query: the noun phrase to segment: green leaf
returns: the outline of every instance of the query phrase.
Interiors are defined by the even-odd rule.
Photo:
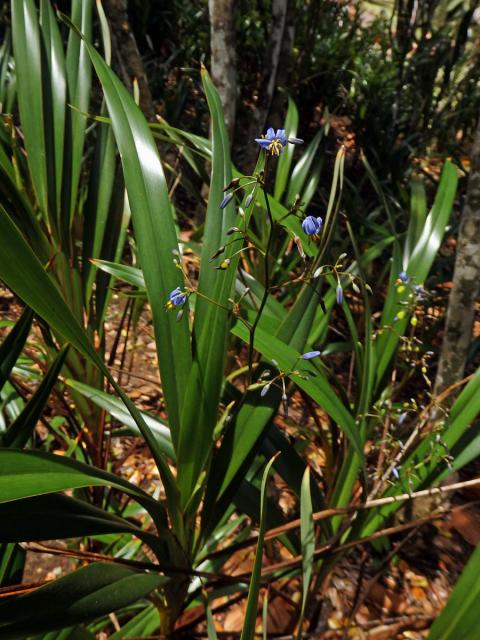
[[[152,311],[162,383],[173,440],[176,447],[179,436],[180,417],[183,404],[185,382],[192,366],[187,312],[181,321],[177,323],[176,314],[166,313],[164,306],[170,292],[177,286],[184,287],[180,273],[173,261],[179,251],[168,188],[155,144],[145,118],[127,90],[91,44],[84,39],[85,45],[103,89],[115,139],[120,153],[138,249]]]
[[[255,339],[255,348],[269,361],[276,360],[281,371],[287,372],[295,383],[318,403],[342,429],[362,460],[363,453],[357,426],[352,415],[337,396],[321,369],[301,359],[301,355],[297,351],[276,338],[263,332],[261,329],[257,328]],[[232,329],[233,333],[247,343],[249,338],[248,331],[244,325],[237,322]],[[314,375],[308,376],[310,370]],[[302,375],[297,375],[297,369]],[[303,374],[309,379],[303,379]]]
[[[105,375],[124,402],[139,428],[149,447],[161,473],[173,518],[177,510],[177,493],[174,479],[155,438],[142,418],[140,413],[133,403],[117,384],[63,299],[57,288],[17,228],[9,218],[4,209],[0,205],[0,247],[3,253],[3,258],[0,262],[0,277],[39,315],[88,359]],[[17,263],[22,263],[22,269],[17,269]]]
[[[398,293],[394,284],[402,267],[417,284],[422,284],[426,280],[444,235],[446,227],[449,221],[457,188],[458,179],[457,170],[451,162],[447,161],[444,165],[433,206],[423,225],[421,233],[413,250],[408,264],[401,264],[398,247],[394,252],[394,256],[387,297],[381,319],[381,326],[394,326],[394,330],[386,330],[378,338],[375,343],[376,363],[376,383],[378,387],[396,351],[398,342],[403,335],[409,323],[409,314],[403,319],[393,320],[399,309],[403,309],[400,302],[408,302],[409,290],[407,286],[402,293]],[[410,223],[412,227],[417,223],[414,216]],[[412,232],[408,235],[412,236],[418,231]]]
[[[23,499],[0,503],[0,516],[2,520],[2,526],[0,530],[0,542],[24,542],[88,536],[110,533],[129,533],[136,536],[156,550],[160,547],[160,538],[137,527],[125,519],[111,514],[86,502],[60,494],[47,494]]]
[[[213,447],[213,431],[216,424],[226,356],[227,337],[229,330],[229,302],[235,282],[237,258],[233,258],[227,271],[214,269],[208,260],[213,253],[228,240],[227,232],[235,223],[235,208],[233,202],[221,210],[220,205],[224,195],[223,189],[231,182],[231,164],[228,139],[219,96],[205,68],[202,68],[202,80],[210,111],[212,126],[212,171],[208,204],[204,230],[201,264],[192,335],[194,358],[190,374],[185,384],[186,392],[178,450],[178,482],[181,494],[182,505],[186,505],[192,495],[199,476]],[[238,247],[235,243],[226,249],[225,257],[230,257]]]
[[[288,144],[277,161],[277,165],[274,189],[274,198],[278,201],[280,201],[285,190],[295,149],[295,145]],[[287,113],[284,125],[285,132],[288,137],[296,137],[297,133],[299,117],[296,105],[292,98],[289,95]]]
[[[0,346],[0,392],[9,376],[24,346],[30,331],[33,318],[33,311],[26,306],[22,314]]]
[[[314,524],[312,514],[312,504],[310,488],[310,470],[308,466],[303,477],[300,504],[300,531],[302,554],[302,573],[303,579],[302,602],[298,627],[297,639],[300,640],[302,636],[302,628],[312,575],[315,544]]]
[[[133,497],[148,511],[153,515],[158,515],[162,509],[161,505],[136,486],[112,474],[80,462],[60,456],[37,451],[21,451],[0,448],[0,467],[2,471],[2,481],[0,485],[0,503],[45,494],[89,486],[96,486],[113,487]]]
[[[118,631],[109,636],[109,640],[122,640],[125,638],[142,638],[154,635],[160,628],[160,618],[158,609],[153,604],[149,604],[139,613],[132,618]]]
[[[91,82],[91,65],[86,46],[74,29],[69,32],[66,56],[66,72],[68,87],[69,104],[73,107],[68,109],[66,125],[67,143],[66,161],[68,165],[65,170],[69,181],[65,185],[65,197],[63,221],[64,225],[63,232],[64,239],[70,238],[70,230],[77,201],[78,189],[81,172],[87,121],[81,112],[88,112],[90,100]],[[87,39],[91,39],[92,27],[92,2],[83,2],[83,0],[72,0],[71,21],[84,35]]]
[[[408,265],[411,256],[418,242],[422,232],[427,214],[427,206],[425,186],[422,179],[416,178],[412,178],[411,185],[411,215],[405,242],[404,255],[404,259],[405,265]]]
[[[112,416],[127,426],[133,435],[141,435],[137,425],[131,415],[126,409],[124,403],[120,400],[107,393],[80,382],[69,379],[65,379],[65,383],[80,393],[106,411]],[[167,425],[159,419],[145,412],[140,412],[143,419],[156,439],[159,449],[167,455],[173,460],[175,460],[175,452],[171,440],[170,431]],[[116,430],[112,432],[112,437],[123,435],[121,431]]]
[[[302,156],[295,166],[289,184],[286,201],[289,205],[294,201],[296,196],[301,194],[304,185],[307,179],[309,170],[313,163],[318,149],[319,144],[323,136],[323,128],[317,132],[307,147]]]
[[[422,231],[407,267],[409,275],[415,277],[420,284],[426,279],[442,241],[445,230],[450,218],[458,184],[458,173],[456,167],[449,161],[445,161],[432,210],[426,219]]]
[[[61,198],[64,156],[67,84],[64,53],[62,41],[56,18],[49,0],[42,0],[40,4],[40,16],[41,36],[43,40],[44,59],[46,60],[46,66],[43,73],[43,86],[45,105],[45,120],[43,126],[45,131],[47,150],[48,195],[52,208],[51,214],[55,217],[57,229],[61,227]]]
[[[68,349],[68,346],[63,348],[54,361],[37,389],[20,414],[10,426],[4,435],[1,441],[3,446],[13,448],[23,448],[33,433],[37,422],[42,414],[51,392],[56,382],[65,361]]]
[[[86,299],[90,299],[96,269],[91,269],[92,259],[102,257],[102,251],[105,241],[105,236],[108,228],[108,245],[116,247],[119,238],[112,237],[112,232],[116,232],[117,236],[121,235],[121,225],[117,225],[117,229],[112,229],[108,224],[116,171],[116,149],[114,137],[111,127],[104,124],[98,125],[92,168],[88,191],[88,196],[84,209],[84,225],[82,253],[83,263],[82,276],[84,280]],[[97,293],[95,297],[96,302],[99,297]],[[113,205],[117,205],[116,200]]]
[[[115,263],[109,261],[97,259],[92,259],[91,262],[101,270],[133,286],[143,290],[145,289],[145,280],[141,269],[127,265]]]
[[[162,576],[145,573],[138,573],[125,567],[106,563],[94,563],[29,593],[16,597],[3,598],[0,602],[0,634],[9,640],[22,639],[31,634],[58,629],[82,622],[87,622],[126,606],[146,596],[153,590],[165,584],[168,579]]]
[[[207,602],[206,607],[207,626],[208,640],[218,640],[218,637],[216,631],[212,613],[208,604]]]
[[[478,578],[480,570],[480,546],[477,546],[470,558],[447,602],[446,606],[431,627],[427,640],[477,640],[480,636],[480,621],[478,615],[478,603],[480,596],[480,582]]]
[[[20,2],[12,0],[11,4],[12,18],[13,47],[16,67],[18,101],[20,117],[27,155],[27,159],[31,178],[39,205],[46,217],[49,211],[48,194],[47,159],[47,149],[44,129],[45,117],[43,100],[42,77],[42,62],[43,52],[36,10],[33,0],[25,0]]]
[[[4,208],[0,206],[0,245],[2,252],[2,259],[0,263],[0,278],[39,315],[43,318],[68,341],[72,343],[80,352],[99,366],[103,368],[103,363],[72,313],[64,301],[56,285],[25,240],[16,226],[10,219]],[[21,269],[17,268],[19,264],[23,265]]]
[[[26,551],[17,544],[5,543],[0,543],[0,587],[8,586],[17,584],[21,582],[24,570]]]
[[[261,582],[261,574],[263,555],[263,547],[265,531],[266,513],[267,484],[275,458],[274,456],[266,466],[263,474],[261,488],[261,498],[260,525],[257,544],[249,589],[245,619],[241,635],[241,640],[254,640],[256,621],[258,606],[258,600]]]

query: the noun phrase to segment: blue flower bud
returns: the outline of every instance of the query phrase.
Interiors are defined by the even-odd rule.
[[[305,360],[309,360],[317,357],[321,355],[321,352],[319,351],[310,351],[312,352],[307,352],[302,355],[301,357]]]
[[[245,208],[248,208],[250,205],[252,201],[253,197],[253,192],[246,197],[245,204]]]
[[[409,279],[408,276],[405,271],[401,271],[398,276],[401,281],[405,284],[408,283]]]
[[[231,194],[227,194],[223,199],[220,205],[220,209],[224,209],[229,203],[233,198],[233,193],[229,193]]]
[[[339,284],[336,289],[336,298],[337,304],[342,304],[343,300],[343,290],[340,284]]]

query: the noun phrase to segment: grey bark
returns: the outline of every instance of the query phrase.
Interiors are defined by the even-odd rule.
[[[434,390],[437,394],[459,380],[463,377],[469,347],[471,342],[475,302],[480,294],[480,122],[479,122],[470,156],[471,166],[466,195],[458,236],[452,289],[450,295],[444,336]]]
[[[235,0],[208,0],[210,21],[211,67],[212,79],[219,93],[224,113],[225,121],[230,140],[232,140],[235,126],[237,84],[234,15]]]
[[[137,79],[140,95],[140,107],[149,121],[155,120],[155,113],[152,96],[142,60],[135,37],[131,29],[127,9],[127,0],[104,0],[103,5],[111,29],[112,45],[114,64],[124,84],[132,91],[133,80]]]

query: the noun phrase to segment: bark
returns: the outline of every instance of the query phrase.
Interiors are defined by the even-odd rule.
[[[153,121],[155,117],[155,113],[152,96],[142,60],[135,37],[131,29],[127,9],[127,0],[104,0],[103,5],[111,29],[112,45],[112,50],[114,61],[114,65],[125,85],[132,91],[133,80],[137,78],[140,94],[140,107],[148,120]]]
[[[224,113],[225,121],[230,141],[232,141],[235,126],[237,82],[236,69],[235,35],[234,14],[235,0],[208,0],[210,20],[211,66],[212,79],[219,93]]]
[[[445,330],[435,385],[435,392],[439,393],[463,377],[468,351],[471,341],[474,316],[474,306],[480,292],[480,122],[479,122],[471,152],[471,167],[465,201],[458,236],[453,284],[449,300]]]

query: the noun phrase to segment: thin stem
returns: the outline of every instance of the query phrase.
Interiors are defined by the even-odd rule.
[[[249,384],[252,384],[253,374],[253,362],[254,346],[255,332],[265,307],[268,298],[270,285],[270,279],[269,260],[273,236],[273,230],[274,224],[269,201],[268,194],[266,188],[268,157],[264,167],[265,169],[263,183],[261,186],[265,200],[268,218],[269,217],[270,229],[265,254],[265,263],[264,261],[265,275],[264,292],[258,311],[257,315],[250,329],[249,350],[248,358]]]

